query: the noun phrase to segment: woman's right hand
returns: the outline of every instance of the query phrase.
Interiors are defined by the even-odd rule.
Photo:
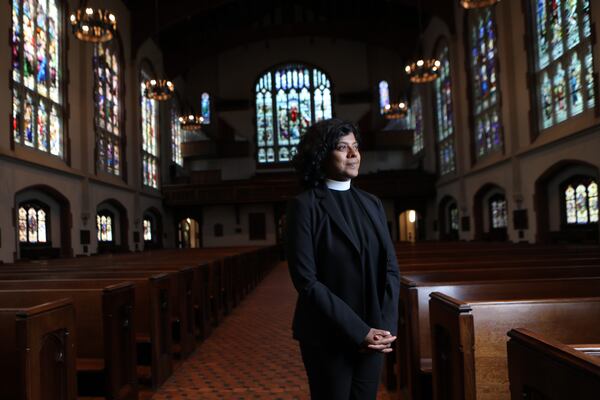
[[[364,343],[367,348],[371,350],[380,352],[385,353],[393,352],[392,343],[396,340],[397,336],[392,336],[390,332],[388,331],[372,328],[371,328],[369,332],[365,338]]]

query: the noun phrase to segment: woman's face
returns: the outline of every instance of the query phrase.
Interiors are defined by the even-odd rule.
[[[353,132],[341,137],[332,151],[328,160],[326,171],[327,178],[340,181],[345,181],[354,178],[358,175],[361,160],[358,143]]]

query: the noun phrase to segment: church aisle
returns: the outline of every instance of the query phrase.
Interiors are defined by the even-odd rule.
[[[210,400],[217,399],[264,399],[275,400],[308,399],[308,385],[297,344],[291,337],[291,322],[296,296],[288,274],[286,263],[280,263],[272,271],[213,332],[211,336],[182,364],[152,398],[153,400],[194,399]],[[382,391],[378,399],[387,399],[388,395]]]

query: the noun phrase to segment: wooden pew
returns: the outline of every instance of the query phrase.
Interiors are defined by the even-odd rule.
[[[2,399],[11,400],[76,400],[77,394],[75,364],[75,314],[71,299],[61,299],[37,304],[36,299],[25,299],[11,298],[0,302],[0,331],[2,335],[0,342],[0,386],[2,393]]]
[[[579,345],[567,345],[553,339],[525,329],[514,329],[508,332],[509,340],[507,344],[508,364],[511,398],[515,400],[529,399],[550,400],[568,399],[573,400],[586,400],[600,397],[600,359],[578,350]],[[597,348],[599,345],[591,346],[583,345],[584,349]]]
[[[523,327],[555,338],[564,343],[580,341],[594,343],[600,335],[600,297],[527,299],[507,299],[500,296],[488,296],[487,300],[465,298],[460,299],[436,292],[431,295],[430,305],[431,337],[432,342],[433,390],[434,399],[479,399],[492,400],[509,398],[508,370],[506,350],[507,332],[514,327]]]
[[[131,323],[134,318],[134,286],[130,283],[120,283],[104,287],[97,285],[93,288],[56,288],[35,289],[27,287],[10,290],[0,290],[0,304],[9,304],[14,301],[29,301],[41,303],[65,297],[70,298],[75,309],[75,327],[78,339],[76,357],[78,396],[103,396],[110,399],[127,400],[137,399],[138,389],[135,368],[135,339]]]
[[[431,383],[431,346],[429,316],[429,297],[432,292],[439,291],[456,297],[487,298],[494,295],[506,298],[517,295],[533,298],[543,298],[549,296],[600,296],[600,277],[569,277],[568,270],[560,271],[548,271],[544,279],[540,278],[542,270],[534,269],[529,276],[525,267],[516,274],[508,273],[504,270],[490,271],[487,275],[489,280],[476,281],[487,274],[471,274],[466,270],[453,273],[455,281],[446,281],[437,279],[449,279],[448,273],[444,272],[437,276],[430,274],[424,279],[417,279],[413,276],[401,278],[399,317],[399,337],[396,344],[395,361],[397,365],[397,385],[406,398],[425,399],[430,397]]]
[[[156,388],[161,384],[171,375],[173,367],[171,325],[172,316],[170,304],[171,280],[168,274],[161,273],[152,275],[142,273],[139,278],[130,273],[125,275],[129,281],[135,284],[135,303],[137,312],[134,322],[137,364],[142,365],[149,365],[149,372],[141,381],[148,380],[149,386]],[[126,279],[118,274],[112,276],[108,273],[104,274],[100,273],[71,271],[52,274],[40,273],[0,274],[0,287],[9,288],[13,287],[48,288],[60,286],[73,289],[96,288],[122,282]],[[144,367],[137,370],[143,371]]]

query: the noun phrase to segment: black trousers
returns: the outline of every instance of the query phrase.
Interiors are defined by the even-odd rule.
[[[376,400],[383,363],[383,353],[361,353],[354,349],[338,347],[315,346],[300,342],[300,349],[308,378],[312,400]]]

